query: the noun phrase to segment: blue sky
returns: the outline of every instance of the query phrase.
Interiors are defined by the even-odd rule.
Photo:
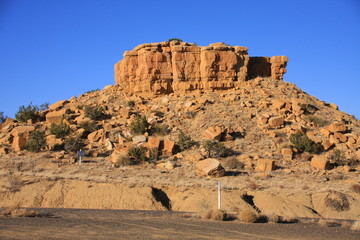
[[[284,80],[295,84],[306,92],[322,100],[337,104],[341,110],[360,118],[360,0],[298,0],[218,1],[206,0],[158,1],[66,0],[0,0],[0,111],[11,117],[17,112],[20,105],[50,103],[76,96],[90,90],[100,88],[113,83],[113,65],[121,59],[124,51],[129,50],[142,43],[166,41],[170,38],[180,38],[187,42],[194,42],[201,46],[216,42],[224,42],[231,45],[248,46],[250,56],[263,56],[286,55],[290,58]]]

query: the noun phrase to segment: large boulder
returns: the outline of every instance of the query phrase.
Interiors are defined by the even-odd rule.
[[[50,112],[46,114],[46,121],[50,123],[53,123],[58,124],[62,122],[66,113],[66,109],[60,109],[62,110],[54,111]]]
[[[196,165],[196,173],[200,176],[221,177],[225,175],[225,169],[221,166],[220,162],[217,159],[209,158],[204,160],[199,161]]]
[[[222,128],[218,126],[214,126],[207,128],[204,133],[204,137],[210,140],[218,140],[218,142],[221,138],[224,132],[223,128]]]
[[[262,172],[267,172],[275,170],[275,161],[270,159],[259,159],[257,163],[256,169],[254,170]]]
[[[330,163],[328,159],[325,156],[321,155],[314,155],[311,161],[311,166],[317,169],[324,170],[326,170],[330,168]]]

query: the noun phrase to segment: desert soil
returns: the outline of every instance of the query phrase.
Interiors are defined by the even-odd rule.
[[[292,224],[264,224],[260,223],[252,224],[244,224],[237,221],[219,222],[199,219],[188,213],[155,211],[106,210],[52,209],[34,209],[44,217],[26,218],[12,218],[8,217],[0,218],[0,239],[223,239],[221,240],[230,239],[285,239],[289,240],[302,239],[322,240],[323,239],[343,239],[352,240],[359,239],[360,235],[358,232],[353,232],[347,228],[335,227],[322,227],[316,224],[306,224],[302,223]]]

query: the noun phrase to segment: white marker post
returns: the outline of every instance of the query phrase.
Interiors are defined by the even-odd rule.
[[[82,157],[86,156],[85,155],[85,152],[80,149],[80,152],[79,150],[77,154],[79,158],[79,165],[81,165],[82,161]]]
[[[221,207],[221,183],[219,180],[218,185],[218,208],[220,211]]]

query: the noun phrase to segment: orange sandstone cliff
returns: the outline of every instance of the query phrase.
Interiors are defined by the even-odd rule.
[[[263,57],[249,57],[247,47],[235,46],[230,46],[223,43],[214,43],[204,47],[201,47],[194,44],[176,41],[167,42],[144,44],[137,46],[131,51],[126,51],[122,60],[115,64],[115,80],[116,84],[122,87],[127,93],[146,93],[163,94],[188,92],[196,90],[205,91],[224,90],[238,87],[245,81],[257,77],[268,77],[282,81],[288,59],[286,56]]]

